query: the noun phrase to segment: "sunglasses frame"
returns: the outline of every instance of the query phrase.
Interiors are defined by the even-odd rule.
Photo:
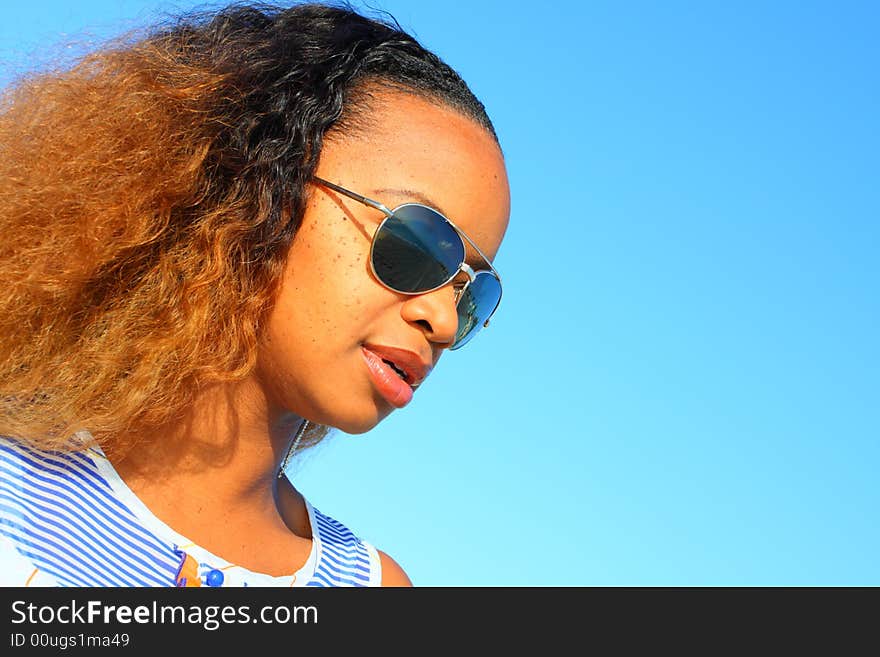
[[[370,267],[377,280],[385,287],[395,292],[412,296],[429,293],[441,288],[453,281],[459,273],[464,272],[468,280],[460,287],[454,287],[456,308],[467,289],[481,273],[493,275],[498,282],[500,292],[498,301],[486,320],[482,323],[482,328],[488,327],[490,320],[500,304],[503,292],[503,287],[501,278],[489,259],[467,234],[442,213],[432,207],[417,203],[405,203],[390,209],[383,204],[319,177],[313,176],[315,182],[383,213],[385,217],[376,229],[371,239],[370,260]],[[385,283],[375,270],[373,262],[373,249],[375,245],[375,237],[388,219],[401,209],[408,206],[413,207],[422,207],[436,214],[451,226],[462,242],[463,257],[467,255],[466,241],[484,261],[489,268],[475,270],[463,260],[458,266],[457,270],[443,283],[427,290],[416,292],[408,292],[399,290]],[[454,350],[463,344],[458,345],[454,342],[450,349]],[[473,337],[474,331],[469,334]]]

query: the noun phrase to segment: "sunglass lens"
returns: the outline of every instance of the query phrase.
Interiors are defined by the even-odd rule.
[[[445,284],[457,273],[460,264],[464,258],[464,246],[457,232],[442,215],[426,207],[418,205],[405,205],[396,209],[391,217],[386,218],[375,235],[372,247],[372,264],[376,275],[387,286],[401,292],[414,293],[427,291]]]
[[[455,350],[463,346],[472,339],[494,312],[500,302],[501,294],[501,283],[491,272],[481,271],[462,294],[457,306],[459,321],[458,329],[451,349]]]

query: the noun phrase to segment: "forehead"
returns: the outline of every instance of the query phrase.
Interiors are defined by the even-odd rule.
[[[321,154],[318,175],[393,207],[408,202],[422,203],[440,211],[472,239],[489,258],[494,258],[506,230],[510,209],[509,187],[503,157],[495,140],[484,128],[456,111],[412,95],[398,92],[386,92],[375,96],[365,119],[354,133],[337,132],[329,135]]]

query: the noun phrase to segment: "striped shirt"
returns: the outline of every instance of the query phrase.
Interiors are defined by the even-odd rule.
[[[382,577],[377,550],[354,535],[348,528],[305,502],[312,531],[312,546],[308,559],[295,573],[285,576],[274,576],[245,569],[216,556],[182,536],[158,519],[129,489],[100,450],[66,453],[37,450],[0,436],[0,586],[379,586]]]

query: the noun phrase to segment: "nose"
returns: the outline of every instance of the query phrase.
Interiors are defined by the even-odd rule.
[[[421,326],[427,338],[432,342],[442,347],[447,347],[451,345],[455,337],[458,327],[458,317],[455,300],[454,285],[450,283],[434,291],[408,297],[402,307],[401,314],[405,321]]]

